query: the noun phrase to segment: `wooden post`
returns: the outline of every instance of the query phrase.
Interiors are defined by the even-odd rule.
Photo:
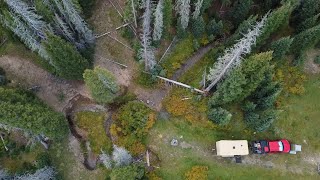
[[[113,39],[127,48],[132,51],[134,51],[132,48],[122,42],[116,38],[113,37],[109,34],[105,34],[112,39]]]
[[[147,149],[146,154],[147,166],[150,167],[150,164],[149,153]]]
[[[127,68],[128,66],[120,63],[107,58],[105,58],[99,55],[94,55],[97,56],[99,58],[109,61],[118,65],[122,67]]]

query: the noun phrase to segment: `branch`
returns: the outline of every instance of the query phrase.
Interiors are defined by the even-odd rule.
[[[158,62],[158,65],[160,63],[167,53],[171,47],[176,38],[175,36],[172,41],[162,56]]]

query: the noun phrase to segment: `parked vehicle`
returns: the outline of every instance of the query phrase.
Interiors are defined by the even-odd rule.
[[[252,145],[251,150],[252,148],[253,153],[258,154],[275,153],[290,153],[291,149],[291,146],[288,140],[284,139],[280,140],[275,140],[271,141],[267,140],[263,140],[253,141],[251,145]]]

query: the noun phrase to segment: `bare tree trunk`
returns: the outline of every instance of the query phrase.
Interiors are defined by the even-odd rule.
[[[168,52],[176,38],[175,36],[172,41],[164,53],[160,59],[158,63],[160,63],[165,56],[167,52]]]
[[[137,24],[136,16],[135,11],[133,0],[131,0],[132,5],[132,9],[134,17],[135,27],[137,28],[138,25]]]

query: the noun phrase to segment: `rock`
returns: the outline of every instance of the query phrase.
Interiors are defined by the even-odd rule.
[[[94,170],[96,167],[97,163],[97,159],[96,155],[95,155],[90,151],[89,150],[88,155],[85,159],[85,162],[84,163],[87,169],[92,170]]]
[[[178,146],[178,144],[179,144],[177,139],[172,139],[171,144],[171,146]]]

